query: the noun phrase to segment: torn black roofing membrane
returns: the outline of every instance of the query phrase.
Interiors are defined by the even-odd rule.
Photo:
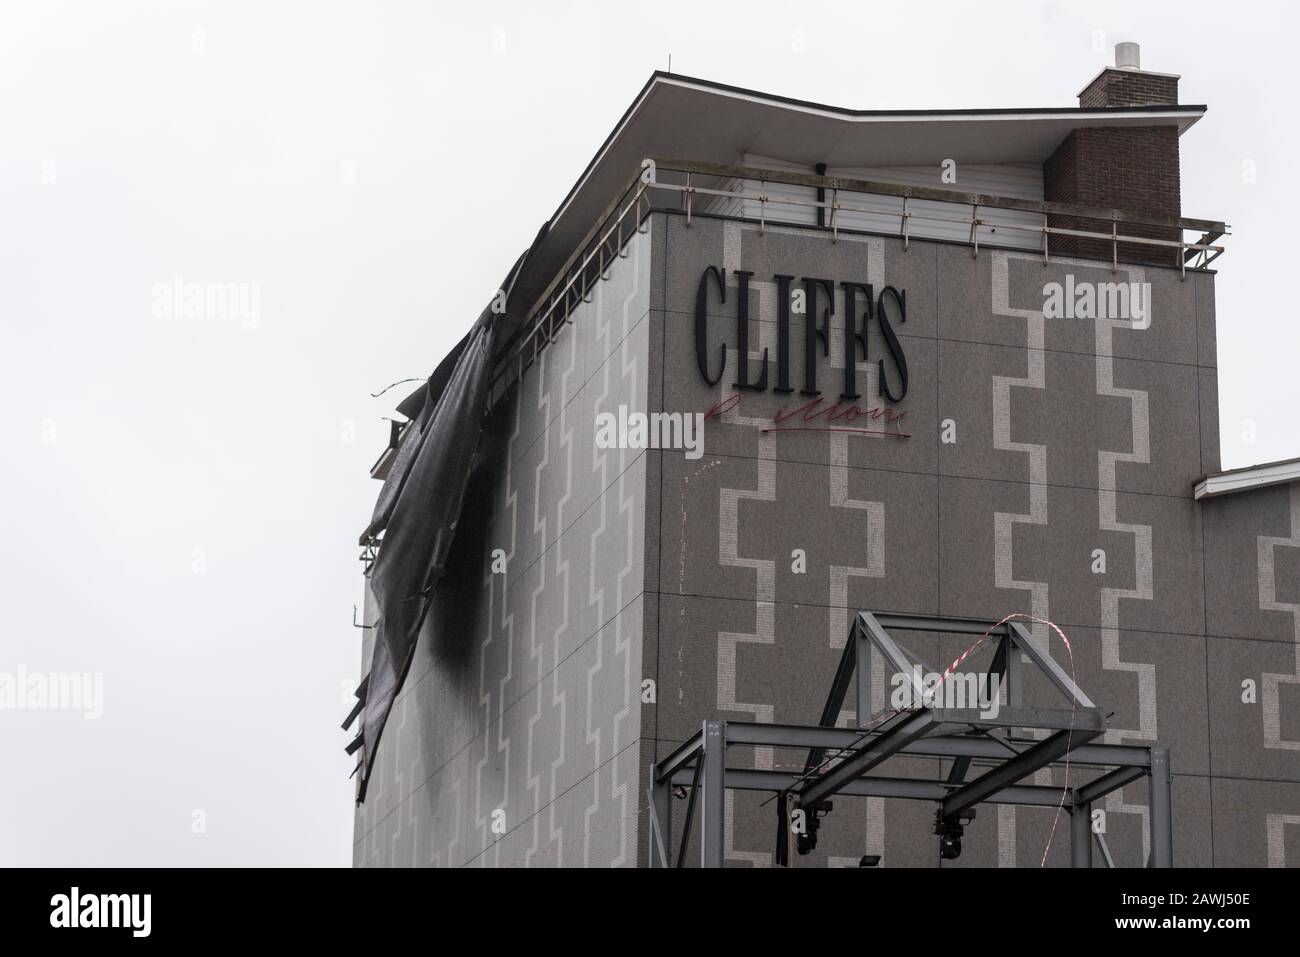
[[[358,703],[342,725],[345,731],[360,714],[359,732],[346,749],[349,754],[359,751],[357,801],[363,803],[384,725],[410,668],[422,627],[445,570],[469,476],[475,464],[498,343],[503,340],[508,312],[498,314],[488,305],[463,340],[442,361],[427,382],[401,404],[415,412],[376,503],[369,527],[363,537],[366,541],[383,532],[368,580],[377,610],[370,668],[357,690]],[[525,252],[516,262],[502,286],[508,303],[516,277],[530,252]]]

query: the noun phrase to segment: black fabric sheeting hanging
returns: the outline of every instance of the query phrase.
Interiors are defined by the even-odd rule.
[[[422,402],[403,436],[387,480],[381,489],[374,508],[371,521],[362,537],[363,543],[385,529],[407,478],[424,434],[457,367],[470,337],[466,335],[441,363],[427,381],[399,406],[399,411],[418,396],[422,396]]]
[[[344,724],[345,730],[359,714],[361,721],[356,738],[347,748],[349,755],[359,750],[357,803],[364,801],[380,740],[392,706],[409,670],[423,624],[445,570],[445,562],[455,534],[467,482],[475,463],[498,344],[507,312],[496,313],[490,304],[481,314],[469,333],[442,361],[426,383],[402,404],[412,403],[422,390],[424,394],[419,414],[409,423],[362,540],[384,532],[368,579],[378,612],[369,671],[357,691],[358,704]],[[519,258],[502,286],[507,304],[525,261],[549,228],[545,224],[528,252]]]

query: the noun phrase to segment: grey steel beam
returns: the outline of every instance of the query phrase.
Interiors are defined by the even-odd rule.
[[[1008,633],[1007,666],[1007,705],[1016,709],[1023,706],[1024,697],[1023,693],[1024,657],[1018,645],[1011,641]],[[1013,726],[1008,728],[1008,735],[1017,735],[1020,730]]]
[[[876,634],[868,630],[865,614],[859,613],[853,620],[819,724],[824,727],[836,727],[850,681],[856,672],[855,706],[857,727],[864,727],[870,714],[870,678],[871,650]],[[890,639],[890,651],[881,650],[898,669],[908,674],[913,674],[906,658]],[[825,748],[811,748],[805,763],[805,772],[810,773],[825,761]],[[876,633],[884,634],[878,627]]]
[[[1104,731],[1104,716],[1098,708],[1070,710],[1027,708],[1000,708],[996,716],[984,717],[978,709],[955,709],[933,708],[936,724],[951,724],[994,729],[1009,726],[1055,731],[1073,729],[1081,731]]]
[[[855,617],[838,664],[826,702],[819,720],[819,725],[828,728],[836,728],[850,682],[856,676],[856,722],[859,727],[863,727],[870,713],[869,692],[870,645],[859,617]],[[809,773],[824,762],[826,748],[815,747],[810,750],[805,762],[805,772]]]
[[[1020,622],[1011,622],[1012,639],[1030,659],[1034,661],[1057,687],[1080,708],[1093,708],[1094,704],[1052,657],[1039,649],[1034,642],[1032,635]]]
[[[862,739],[865,732],[855,730],[804,725],[787,725],[728,721],[726,727],[728,745],[736,744],[787,747],[799,749],[819,747],[833,749],[845,748]]]
[[[972,760],[968,757],[957,757],[953,762],[947,780],[947,784],[955,786],[960,785],[964,782]]]
[[[1145,773],[1144,769],[1137,767],[1123,767],[1110,772],[1083,786],[1076,788],[1077,801],[1081,803],[1092,803],[1102,797],[1140,777]]]
[[[1171,799],[1171,788],[1172,778],[1168,747],[1155,745],[1151,750],[1151,761],[1149,797],[1150,806],[1151,862],[1153,867],[1168,868],[1173,866]]]
[[[808,807],[835,793],[848,783],[902,750],[908,744],[922,736],[934,726],[934,716],[929,710],[923,709],[908,714],[892,726],[887,728],[846,757],[837,765],[811,780],[807,785],[796,792],[801,806]]]
[[[907,657],[893,639],[881,625],[876,617],[871,612],[860,612],[857,617],[858,624],[863,627],[871,643],[880,650],[888,665],[892,667],[895,673],[907,675],[911,680],[913,691],[913,701],[918,703],[924,700],[924,688],[920,678],[916,675],[913,666],[917,663]]]
[[[1102,852],[1103,860],[1107,869],[1115,869],[1115,864],[1103,834],[1099,832],[1095,834],[1095,839],[1099,848]]]
[[[877,615],[864,611],[856,615],[822,714],[821,727],[704,721],[700,732],[652,768],[650,858],[656,866],[672,861],[665,837],[671,836],[671,787],[690,782],[691,797],[677,866],[683,862],[697,804],[701,821],[701,863],[708,868],[724,865],[724,823],[727,788],[770,791],[809,809],[837,793],[854,796],[902,798],[937,802],[943,818],[957,818],[979,802],[1065,808],[1071,812],[1071,865],[1091,867],[1095,839],[1108,866],[1114,865],[1102,835],[1091,833],[1092,803],[1144,774],[1149,775],[1150,866],[1172,867],[1171,778],[1168,749],[1159,745],[1139,747],[1087,743],[1104,731],[1104,715],[1044,648],[1040,650],[1022,622],[995,625],[971,619],[952,620],[906,615]],[[856,671],[856,716],[860,725],[870,713],[870,665],[877,648],[889,668],[910,678],[916,698],[925,700],[913,657],[886,629],[999,635],[985,691],[997,691],[1006,677],[1008,703],[987,717],[978,708],[919,708],[891,715],[885,726],[867,730],[835,728]],[[810,756],[802,774],[725,767],[730,744],[806,750]],[[880,765],[899,753],[952,759],[947,781],[867,776]],[[1106,769],[1095,781],[1071,790],[1017,783],[1066,756],[1073,765]],[[1023,669],[1030,662],[1038,666],[1073,707],[1049,709],[1022,706]],[[1042,740],[1016,736],[1019,728],[1052,732]],[[945,726],[971,729],[964,734],[934,734]],[[971,767],[988,768],[980,777],[968,782]]]
[[[835,727],[850,683],[856,669],[858,644],[855,638],[857,628],[856,624],[852,627],[839,661],[831,687],[819,721],[822,727]]]
[[[682,867],[685,860],[697,802],[699,796],[701,775],[705,764],[703,757],[695,763],[690,786],[689,796],[683,824],[683,831],[679,850],[676,859],[678,867]]]
[[[705,720],[702,727],[703,753],[701,760],[703,764],[701,823],[701,865],[707,868],[722,868],[724,861],[725,777],[725,760],[726,740],[723,722],[718,720]]]
[[[874,613],[875,620],[886,629],[922,631],[928,632],[981,635],[987,633],[993,636],[1005,636],[1007,632],[1007,624],[997,625],[994,621],[976,619],[958,618],[939,618],[927,616],[900,614],[886,614]]]
[[[651,764],[651,782],[648,788],[649,806],[648,822],[650,835],[649,848],[650,867],[666,868],[671,866],[667,847],[671,839],[672,830],[671,817],[671,785],[668,780],[656,781],[655,767]]]
[[[1008,668],[1008,661],[1014,647],[1006,635],[999,639],[984,685],[984,698],[989,701],[1000,700],[1000,689]]]
[[[726,722],[728,744],[782,747],[805,749],[816,747],[841,750],[859,745],[880,736],[878,731],[863,732],[852,729],[826,728],[746,722]],[[936,735],[926,737],[904,748],[904,754],[933,757],[968,757],[1000,761],[1023,752],[1039,742],[999,739],[984,736]],[[1084,743],[1070,749],[1070,760],[1073,765],[1150,768],[1150,747]],[[659,764],[662,775],[665,762]]]
[[[1091,804],[1078,802],[1078,797],[1076,792],[1075,804],[1071,811],[1071,867],[1076,868],[1092,868]]]
[[[871,646],[867,633],[856,618],[848,641],[856,646],[855,656],[856,660],[856,723],[858,728],[865,728],[872,713],[870,696],[871,686],[871,671],[872,655]],[[831,725],[837,723],[832,720]]]
[[[950,795],[944,800],[942,810],[944,817],[956,816],[999,790],[1024,778],[1070,751],[1074,742],[1094,737],[1100,732],[1086,730],[1064,731],[1059,731]]]
[[[836,727],[841,709],[850,683],[856,670],[858,674],[859,698],[862,684],[861,671],[857,666],[860,643],[861,626],[855,618],[837,667],[828,696],[819,721],[820,726],[828,728]],[[825,747],[812,747],[805,762],[805,772],[810,771],[821,764],[825,755]]]
[[[1012,707],[1021,707],[1023,703],[1023,685],[1024,657],[1018,646],[1013,643],[1008,650],[1007,669],[1008,705]]]
[[[655,772],[656,780],[667,780],[680,768],[690,764],[694,761],[701,746],[703,738],[701,732],[697,732],[668,756],[658,763]]]
[[[944,782],[904,778],[892,778],[868,776],[850,782],[840,789],[837,793],[857,797],[876,797],[940,802],[953,788]],[[802,779],[801,775],[785,772],[729,768],[726,772],[726,788],[737,790],[777,792],[791,789]],[[1045,807],[1054,808],[1062,804],[1062,788],[1022,785],[1011,785],[987,799],[985,803]],[[681,770],[673,780],[674,785],[689,786],[691,775],[690,770]],[[1072,805],[1072,799],[1067,792],[1064,805],[1068,810]]]

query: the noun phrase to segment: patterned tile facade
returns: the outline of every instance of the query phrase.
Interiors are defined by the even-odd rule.
[[[657,540],[658,573],[649,570],[644,670],[659,683],[658,702],[643,709],[643,756],[661,758],[705,719],[815,723],[855,609],[994,618],[1021,611],[1057,622],[1072,640],[1074,660],[1044,626],[1034,633],[1109,713],[1107,742],[1169,744],[1174,768],[1175,858],[1178,864],[1299,864],[1300,665],[1300,489],[1283,487],[1200,504],[1191,497],[1194,481],[1219,467],[1212,275],[1148,267],[1120,267],[988,249],[850,236],[712,220],[666,221],[663,308],[652,313],[650,352],[664,359],[651,381],[650,405],[667,411],[708,410],[734,393],[736,270],[750,270],[750,364],[777,355],[777,273],[892,285],[907,292],[907,322],[897,325],[911,374],[900,438],[768,430],[776,414],[808,401],[798,393],[745,392],[738,406],[707,425],[703,458],[689,462],[678,452],[649,452],[648,539]],[[840,796],[815,852],[798,865],[853,865],[862,854],[882,854],[884,866],[938,866],[932,806]],[[1037,865],[1049,843],[1054,811],[982,806],[955,865]],[[1077,282],[1150,282],[1152,319],[1146,330],[1120,320],[1043,318],[1044,285]],[[727,805],[726,861],[735,867],[771,864],[776,811],[762,797],[739,795]],[[1108,845],[1120,864],[1138,865],[1148,853],[1145,784],[1139,780],[1102,801]],[[727,347],[727,375],[709,388],[696,367],[693,311],[696,282],[709,264],[728,271],[727,302],[710,306],[709,361]],[[828,357],[818,359],[819,384],[831,403],[841,392],[843,294],[837,293]],[[910,649],[940,669],[965,648],[956,639],[920,635]],[[855,369],[865,405],[878,401],[876,361],[885,346],[876,334]],[[802,755],[733,753],[733,764],[802,768]],[[803,369],[803,316],[791,318],[791,363],[796,389]],[[1069,863],[1065,818],[1051,838],[1048,864]],[[933,778],[948,771],[938,761],[914,761],[908,773]],[[886,689],[878,666],[873,674],[875,706],[884,707]],[[1063,783],[1042,772],[1031,783]]]
[[[1073,658],[1043,626],[1033,633],[1109,714],[1107,742],[1171,746],[1176,864],[1300,866],[1300,487],[1283,486],[1196,503],[1192,483],[1219,467],[1213,275],[1075,261],[937,243],[825,233],[657,213],[492,419],[492,481],[469,516],[487,531],[456,549],[457,571],[436,608],[382,746],[369,799],[356,816],[357,865],[522,866],[645,865],[647,768],[709,719],[814,723],[856,609],[993,618],[1020,611],[1056,621],[1071,638]],[[769,430],[777,414],[802,404],[803,316],[791,317],[792,394],[747,391],[738,405],[706,424],[702,458],[674,450],[599,450],[594,417],[604,411],[705,412],[735,392],[736,270],[750,270],[750,363],[777,350],[777,273],[893,286],[907,293],[907,322],[896,326],[910,370],[895,437]],[[854,866],[862,854],[882,854],[884,866],[938,866],[931,804],[837,797],[817,850],[798,866]],[[981,806],[958,866],[1068,864],[1068,821],[1047,810]],[[1150,282],[1152,322],[1043,318],[1043,286],[1083,280]],[[771,864],[776,809],[760,795],[727,797],[726,858],[733,867]],[[1142,780],[1101,801],[1107,843],[1120,865],[1140,865],[1149,847]],[[709,264],[727,270],[727,302],[709,301],[708,358],[726,349],[727,374],[709,388],[697,368],[693,306],[699,276]],[[834,402],[845,374],[839,287],[827,356],[818,358],[819,385]],[[880,332],[873,324],[867,360],[854,363],[863,405],[878,404]],[[950,636],[920,635],[908,647],[935,667],[952,659],[966,644]],[[758,750],[732,754],[733,763],[761,768],[802,767],[802,755]],[[939,760],[910,759],[889,772],[935,779],[948,771]],[[877,663],[872,701],[883,708],[888,687]],[[504,552],[507,571],[492,573],[492,549]],[[1031,783],[1061,785],[1061,776],[1042,771]]]
[[[525,375],[521,387],[495,409],[486,436],[491,488],[470,489],[482,502],[461,519],[469,533],[452,548],[448,581],[421,637],[419,651],[382,743],[369,796],[356,815],[354,864],[372,866],[613,866],[635,862],[638,826],[646,463],[643,451],[597,448],[593,423],[599,411],[645,410],[653,232],[648,228],[629,242],[625,254]]]

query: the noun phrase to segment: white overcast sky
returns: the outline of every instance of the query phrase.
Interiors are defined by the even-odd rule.
[[[1294,3],[1082,3],[519,3],[378,2],[32,3],[0,11],[0,319],[3,323],[3,430],[0,671],[103,673],[103,717],[96,722],[67,711],[1,711],[0,865],[350,864],[353,793],[340,723],[361,667],[351,608],[362,596],[356,541],[379,488],[367,472],[387,438],[385,417],[409,385],[376,400],[368,395],[395,379],[426,375],[467,328],[655,68],[677,72],[818,102],[875,109],[1069,106],[1122,39],[1141,42],[1144,68],[1182,74],[1181,100],[1211,108],[1182,142],[1183,213],[1234,225],[1217,284],[1224,467],[1300,456],[1294,250],[1300,231]],[[156,317],[154,284],[184,281],[254,283],[261,297],[255,329],[234,320]],[[1242,443],[1243,420],[1255,422],[1255,443]]]

